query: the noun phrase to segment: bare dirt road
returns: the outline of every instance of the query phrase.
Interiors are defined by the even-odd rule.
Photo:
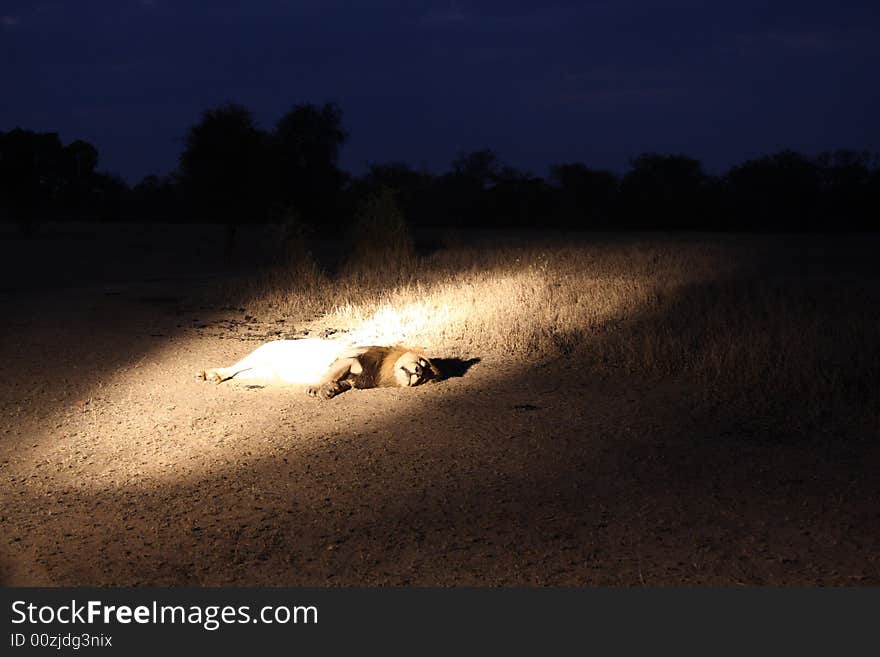
[[[696,399],[685,380],[642,381],[624,375],[600,380],[565,360],[535,368],[488,355],[459,377],[413,389],[354,391],[323,403],[294,390],[196,382],[195,370],[237,359],[278,328],[272,323],[248,323],[238,311],[198,308],[189,294],[206,280],[194,273],[192,277],[83,284],[7,297],[0,350],[4,382],[0,403],[0,562],[4,584],[96,585],[880,585],[880,481],[877,449],[857,441],[792,442],[738,430],[735,410]]]

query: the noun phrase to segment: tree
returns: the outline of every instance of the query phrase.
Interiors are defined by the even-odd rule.
[[[869,230],[875,231],[880,230],[880,165],[875,162],[870,176],[867,182],[867,195],[865,209],[866,220],[864,225],[859,227]]]
[[[96,189],[99,183],[96,172],[99,157],[97,148],[87,142],[81,140],[77,140],[62,148],[59,164],[59,205],[68,213],[76,215],[85,213],[94,208]]]
[[[433,203],[433,188],[435,181],[434,176],[426,171],[419,171],[402,162],[391,162],[382,164],[372,164],[366,174],[352,182],[349,188],[352,199],[352,206],[357,207],[367,197],[384,189],[392,191],[396,202],[410,223],[420,225],[431,223],[435,218],[436,209]]]
[[[40,218],[68,219],[73,218],[116,218],[120,214],[124,197],[128,190],[124,182],[117,177],[96,171],[99,158],[98,150],[90,143],[78,140],[64,146],[56,133],[41,133],[17,129],[6,133],[0,132],[0,205],[11,218],[19,221],[25,233],[30,233],[34,222]]]
[[[574,227],[607,225],[612,214],[618,191],[618,181],[616,176],[608,171],[591,169],[580,163],[555,165],[551,169],[551,178],[556,185],[557,207],[560,223]]]
[[[0,206],[4,207],[10,218],[18,222],[25,233],[30,233],[34,222],[39,216],[47,214],[56,207],[62,183],[62,145],[57,133],[37,133],[29,130],[15,129],[8,132],[0,132]]]
[[[230,245],[237,225],[243,222],[264,220],[267,209],[266,188],[267,136],[255,124],[250,111],[238,104],[228,104],[203,113],[199,122],[188,130],[185,140],[185,148],[180,157],[180,174],[182,183],[193,209],[204,219],[221,222],[227,225]]]
[[[620,189],[620,208],[628,225],[645,228],[694,228],[706,221],[706,190],[711,180],[703,173],[700,161],[681,155],[667,155],[648,153],[639,156],[631,161],[631,168],[622,179]]]
[[[817,165],[806,157],[793,151],[787,150],[772,155],[748,161],[731,169],[727,176],[727,184],[736,221],[744,229],[772,229],[801,230],[816,226],[820,213],[820,175]]]
[[[415,170],[407,164],[402,162],[390,162],[390,163],[370,165],[367,173],[363,177],[361,182],[367,186],[378,190],[381,187],[387,187],[396,191],[398,195],[409,195],[417,190],[430,184],[432,177],[429,172]]]
[[[490,221],[486,190],[497,181],[501,166],[495,153],[487,149],[461,153],[452,161],[450,171],[439,179],[436,186],[437,218],[439,222],[449,225],[483,225]]]
[[[310,104],[298,104],[279,120],[271,137],[273,156],[274,182],[277,200],[287,208],[292,207],[306,222],[314,225],[336,213],[341,189],[347,177],[338,168],[339,151],[348,136],[342,126],[342,113],[340,108],[331,102],[320,107]]]
[[[147,220],[180,221],[182,217],[181,183],[175,175],[162,176],[148,175],[131,190],[130,198],[132,206],[132,214],[138,218]]]
[[[876,215],[871,206],[870,187],[872,171],[880,164],[876,155],[867,151],[838,150],[821,153],[816,159],[823,202],[822,208],[824,224],[828,227],[836,225],[841,228],[869,229],[873,222],[876,227]]]
[[[496,153],[488,149],[460,153],[456,159],[451,163],[451,174],[455,177],[460,178],[484,189],[497,180],[501,167]]]
[[[124,203],[127,198],[129,190],[127,185],[121,177],[112,174],[102,173],[95,173],[92,178],[92,184],[88,204],[89,210],[96,219],[107,220],[116,219],[124,213]]]
[[[484,191],[487,209],[484,221],[496,226],[533,226],[545,224],[552,216],[552,196],[550,188],[543,179],[510,167],[501,167],[494,176],[494,184]]]
[[[360,201],[355,211],[354,218],[353,250],[348,265],[350,272],[371,278],[375,277],[376,271],[382,271],[383,277],[394,276],[404,276],[408,274],[413,263],[415,251],[405,216],[395,197],[395,191],[386,187],[381,187]]]

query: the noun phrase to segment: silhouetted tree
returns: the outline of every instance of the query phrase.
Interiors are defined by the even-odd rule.
[[[389,274],[405,275],[409,272],[415,253],[413,243],[405,216],[396,199],[396,193],[390,188],[380,187],[361,200],[356,208],[353,220],[352,250],[348,264],[351,272],[372,277],[376,271],[381,271],[386,278]]]
[[[62,149],[59,165],[59,195],[58,202],[68,216],[74,216],[86,214],[90,207],[94,208],[95,204],[99,202],[99,187],[103,188],[104,181],[99,178],[96,169],[98,162],[98,151],[93,145],[81,140],[76,140]]]
[[[631,160],[631,170],[626,173],[621,182],[619,207],[626,225],[643,228],[693,228],[705,223],[707,189],[710,179],[703,173],[700,161],[681,155],[665,155],[648,153]]]
[[[399,195],[411,195],[429,186],[433,178],[429,172],[416,170],[402,162],[390,162],[390,163],[370,165],[367,173],[362,177],[362,182],[371,188],[387,187],[395,191]]]
[[[359,205],[370,195],[385,189],[393,192],[395,200],[408,221],[414,225],[432,224],[437,217],[433,201],[435,178],[429,172],[416,170],[401,161],[382,164],[372,164],[365,175],[351,182],[349,190],[355,206]]]
[[[783,151],[772,155],[748,161],[732,169],[726,177],[736,220],[741,227],[748,229],[768,229],[803,230],[815,227],[820,213],[820,179],[818,166],[806,157],[793,151]]]
[[[19,222],[26,233],[30,232],[35,219],[108,218],[120,216],[122,199],[128,189],[120,179],[96,171],[99,151],[92,145],[79,139],[64,147],[56,133],[40,133],[19,129],[4,133],[0,132],[0,206],[3,210],[2,214]]]
[[[294,208],[304,221],[313,225],[320,225],[322,221],[337,214],[341,190],[346,178],[338,166],[339,151],[348,136],[342,126],[342,113],[340,108],[331,102],[320,107],[310,104],[301,104],[294,107],[279,120],[272,135],[274,179],[277,191],[276,198],[285,208]]]
[[[179,178],[174,174],[165,176],[148,175],[132,189],[129,199],[131,206],[131,215],[139,219],[153,221],[181,221],[184,216],[184,199]]]
[[[125,212],[125,205],[130,191],[124,180],[116,175],[104,173],[95,173],[92,178],[93,182],[89,201],[90,215],[97,219],[106,221],[123,217]]]
[[[17,129],[7,132],[0,132],[0,204],[12,220],[19,222],[24,232],[29,233],[36,219],[55,207],[62,184],[62,172],[61,168],[63,148],[57,133],[38,133],[28,130]]]
[[[872,222],[877,225],[878,218],[871,207],[870,186],[872,173],[878,166],[878,156],[867,151],[838,150],[820,154],[816,159],[818,170],[820,187],[823,199],[821,224],[827,229],[833,227],[863,229],[870,228]]]
[[[449,225],[486,225],[490,220],[485,190],[496,181],[501,167],[496,154],[492,150],[485,149],[460,154],[451,164],[451,170],[438,180],[435,187],[435,197],[438,212],[442,218],[442,223]]]
[[[178,173],[167,177],[148,176],[131,191],[120,178],[97,171],[99,156],[96,147],[80,139],[64,146],[56,133],[40,133],[19,129],[0,133],[0,219],[17,221],[28,232],[37,218],[108,218],[124,216],[142,219],[179,220],[190,217],[226,223],[231,248],[236,226],[242,222],[274,220],[287,241],[300,243],[322,225],[335,232],[341,219],[360,225],[364,216],[399,215],[406,224],[426,226],[535,226],[670,228],[745,230],[880,230],[880,156],[866,151],[836,150],[811,158],[789,150],[744,162],[719,179],[705,174],[699,161],[682,155],[644,154],[632,160],[630,169],[619,181],[611,172],[591,169],[579,162],[552,166],[550,182],[502,164],[494,151],[486,149],[460,153],[444,175],[436,176],[399,162],[372,165],[366,174],[355,180],[339,169],[339,152],[347,137],[338,105],[330,103],[319,106],[300,103],[283,116],[269,135],[257,127],[248,109],[232,103],[202,113],[200,121],[188,130]]]
[[[192,208],[202,220],[223,222],[227,227],[227,253],[231,250],[238,224],[266,220],[268,203],[265,167],[268,162],[268,139],[264,132],[257,128],[250,111],[238,104],[228,104],[202,113],[199,123],[189,129],[185,139],[185,148],[180,157],[180,172],[181,180]]]
[[[502,167],[494,176],[494,184],[484,191],[487,214],[484,221],[496,226],[542,226],[547,224],[553,215],[552,191],[543,179],[515,169],[511,167]]]
[[[610,222],[618,191],[618,178],[610,171],[590,169],[580,162],[553,166],[551,170],[551,177],[556,186],[558,222],[564,225],[575,227],[590,227],[607,226]]]
[[[501,165],[495,152],[488,149],[460,153],[451,164],[451,175],[467,180],[485,189],[497,179],[501,169]]]
[[[864,228],[868,230],[876,231],[880,230],[880,166],[876,163],[867,182],[867,197],[865,213],[867,220]]]

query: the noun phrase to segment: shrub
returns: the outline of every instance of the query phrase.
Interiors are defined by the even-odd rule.
[[[368,279],[380,277],[384,280],[406,278],[412,271],[416,261],[414,245],[405,218],[392,189],[383,187],[368,196],[359,204],[354,217],[352,241],[352,249],[346,273]]]

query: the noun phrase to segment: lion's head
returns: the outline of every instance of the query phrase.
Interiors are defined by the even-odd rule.
[[[396,360],[394,366],[394,376],[398,386],[405,387],[411,387],[427,381],[433,380],[439,377],[439,372],[429,359],[424,356],[414,352],[407,351]]]

